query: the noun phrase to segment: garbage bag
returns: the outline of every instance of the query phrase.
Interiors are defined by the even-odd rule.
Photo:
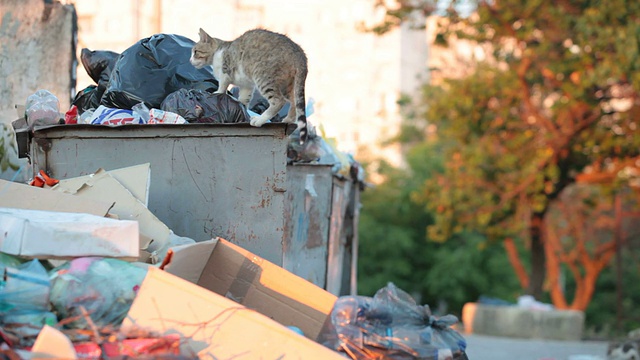
[[[86,257],[72,260],[54,269],[50,273],[52,285],[50,297],[50,301],[56,313],[62,318],[76,318],[65,326],[72,328],[89,329],[87,322],[83,315],[81,307],[85,309],[96,326],[101,327],[111,325],[117,327],[125,317],[146,274],[147,270],[127,262],[110,258]]]
[[[194,41],[182,36],[171,34],[157,34],[150,37],[142,39],[124,51],[118,59],[111,74],[108,86],[101,99],[101,104],[110,107],[128,109],[143,101],[149,108],[159,108],[166,96],[182,88],[216,91],[219,86],[210,67],[196,69],[189,61]]]
[[[4,269],[4,280],[0,281],[0,315],[13,310],[47,310],[49,305],[49,300],[50,284],[47,272],[43,265],[37,260],[33,260],[16,266],[16,261],[5,258],[9,261]]]
[[[88,75],[101,87],[106,88],[108,84],[111,73],[120,54],[116,52],[105,50],[99,50],[93,51],[87,48],[82,48],[80,57],[81,62]]]
[[[82,115],[84,112],[97,109],[100,105],[100,101],[102,94],[98,89],[97,85],[90,85],[84,89],[79,91],[74,98],[71,104],[76,106],[78,110],[78,114]]]
[[[330,316],[330,321],[322,330],[319,340],[325,346],[345,353],[353,359],[422,359],[427,360],[450,359],[465,359],[466,340],[450,326],[457,322],[457,317],[450,315],[439,318],[432,316],[428,305],[419,305],[404,291],[389,283],[372,297],[356,296],[344,296],[339,298],[335,304]]]
[[[314,127],[308,125],[308,131],[309,129],[307,140],[304,144],[300,145],[300,133],[299,129],[294,130],[289,137],[287,152],[287,157],[289,162],[301,162],[305,163],[318,161],[327,154],[326,145],[322,137],[317,135]]]
[[[262,114],[269,106],[267,99],[261,95],[257,88],[253,93],[252,98],[248,105],[248,109],[253,112],[257,114]],[[287,102],[283,107],[275,116],[269,120],[272,122],[281,122],[286,116],[291,105]],[[237,86],[233,86],[230,91],[231,95],[238,99],[239,95],[239,89]]]
[[[217,94],[195,89],[181,89],[172,93],[165,98],[161,105],[162,110],[176,113],[184,118],[189,122],[204,123],[237,123],[249,121],[249,116],[242,104],[228,94]]]
[[[61,120],[59,100],[55,95],[47,90],[41,89],[28,97],[26,101],[25,112],[27,122],[31,128],[37,125],[47,125],[58,124]]]
[[[50,282],[46,269],[38,260],[33,260],[23,263],[7,254],[2,254],[0,260],[4,277],[0,282],[0,324],[5,334],[22,346],[27,346],[31,345],[44,325],[54,325],[58,322],[56,316],[49,311]]]

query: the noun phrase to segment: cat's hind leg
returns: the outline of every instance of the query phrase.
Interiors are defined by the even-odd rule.
[[[286,100],[283,96],[274,94],[268,98],[269,106],[260,116],[256,116],[251,118],[250,124],[253,126],[259,127],[261,126],[275,116],[282,108],[286,102]]]
[[[296,114],[296,110],[295,103],[292,99],[288,101],[290,106],[288,112],[286,116],[283,120],[283,122],[288,123],[294,123],[297,121],[295,120]]]

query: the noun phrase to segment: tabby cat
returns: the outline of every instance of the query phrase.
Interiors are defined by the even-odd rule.
[[[238,100],[246,106],[250,103],[255,86],[263,97],[267,99],[269,106],[260,116],[252,117],[250,122],[252,126],[260,127],[278,113],[288,100],[290,108],[283,122],[296,123],[300,133],[300,143],[305,143],[308,134],[305,110],[305,84],[307,73],[307,58],[301,47],[284,35],[262,29],[256,29],[248,31],[233,41],[224,41],[210,36],[200,28],[200,40],[193,47],[190,61],[197,69],[212,64],[214,74],[219,83],[218,93],[225,93],[230,83],[239,87]]]

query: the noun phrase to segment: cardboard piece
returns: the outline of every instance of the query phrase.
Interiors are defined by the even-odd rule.
[[[145,207],[148,206],[148,201],[150,181],[150,163],[143,164],[107,171],[107,173],[120,183],[124,187],[137,199],[143,203]],[[87,182],[95,175],[93,174],[73,178],[60,180],[60,183],[53,188],[58,191],[62,191],[67,193],[74,194]]]
[[[184,339],[182,353],[196,353],[199,358],[242,359],[344,359],[341,355],[300,335],[265,316],[180,278],[158,269],[150,268],[148,273],[139,290],[130,310],[121,327],[122,332],[133,331],[139,328],[156,332],[162,335],[179,333]]]
[[[52,188],[53,191],[70,193],[82,198],[101,201],[115,201],[115,204],[109,212],[124,220],[134,220],[139,223],[140,239],[144,242],[139,245],[140,249],[147,249],[151,246],[153,249],[160,248],[169,241],[170,229],[162,222],[138,199],[125,187],[109,173],[103,169],[100,169],[92,175],[74,179],[61,180],[59,184]],[[129,169],[135,175],[137,168]],[[153,245],[149,244],[153,241]]]
[[[337,297],[315,285],[264,259],[222,238],[215,240],[185,246],[177,250],[173,247],[174,253],[172,259],[165,267],[166,271],[193,282],[197,278],[197,284],[220,295],[224,296],[257,311],[286,326],[297,326],[309,338],[316,341],[325,322],[327,321]]]
[[[122,220],[116,220],[89,214],[70,213],[7,208],[0,208],[0,251],[13,255],[36,258],[53,259],[66,259],[87,256],[98,256],[124,258],[135,260],[139,255],[138,223],[134,221]]]
[[[0,207],[49,211],[80,213],[90,214],[105,217],[114,204],[114,200],[103,201],[99,201],[77,197],[67,194],[52,191],[49,189],[45,189],[0,179]]]
[[[48,325],[44,325],[37,337],[31,351],[31,360],[50,359],[77,359],[76,352],[72,343],[69,338],[60,331]]]

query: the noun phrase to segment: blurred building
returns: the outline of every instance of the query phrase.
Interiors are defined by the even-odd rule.
[[[393,161],[399,161],[399,152],[395,149],[380,150],[379,143],[398,131],[400,119],[397,101],[401,93],[413,93],[426,78],[427,60],[427,35],[425,31],[402,27],[382,37],[360,31],[361,25],[373,25],[384,14],[374,7],[375,0],[307,0],[294,2],[282,0],[215,0],[211,1],[179,0],[74,0],[78,15],[79,31],[78,49],[122,51],[140,39],[156,33],[176,33],[198,41],[198,31],[201,27],[211,35],[226,40],[232,40],[248,29],[262,27],[286,34],[304,48],[309,60],[309,74],[307,80],[307,98],[315,100],[315,113],[308,119],[316,126],[321,125],[327,137],[335,138],[341,150],[355,153],[364,147],[376,153],[382,152]],[[81,66],[78,70],[78,90],[92,83]]]

